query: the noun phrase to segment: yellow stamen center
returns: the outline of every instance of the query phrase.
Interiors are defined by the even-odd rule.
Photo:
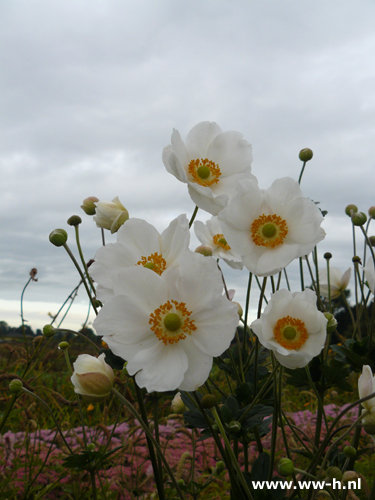
[[[226,240],[223,235],[224,234],[216,234],[213,238],[213,240],[214,244],[220,247],[226,251],[230,250],[231,248],[228,244]]]
[[[276,214],[268,215],[263,214],[254,220],[251,226],[251,234],[253,242],[258,246],[261,246],[274,248],[284,243],[284,240],[288,233],[288,227],[286,221]]]
[[[163,304],[152,313],[150,315],[149,324],[151,325],[151,329],[160,341],[161,340],[165,345],[175,343],[186,338],[187,335],[191,335],[191,333],[197,329],[194,320],[189,319],[192,312],[186,309],[186,304],[182,302],[178,302],[174,300],[168,301]]]
[[[152,254],[148,257],[142,256],[140,261],[138,261],[136,265],[142,265],[146,268],[150,269],[157,273],[159,275],[161,275],[165,270],[167,266],[166,267],[166,262],[164,258],[156,252],[156,253]]]
[[[221,174],[219,166],[206,158],[207,159],[201,159],[191,160],[188,166],[188,173],[193,181],[203,186],[210,186],[219,182],[219,178]]]
[[[308,333],[306,328],[304,322],[298,319],[287,316],[278,320],[273,330],[275,339],[280,345],[289,350],[298,350],[304,345],[308,338]]]

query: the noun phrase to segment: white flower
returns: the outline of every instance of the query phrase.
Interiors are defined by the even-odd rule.
[[[365,268],[364,266],[365,276],[367,281],[370,289],[373,294],[375,294],[375,273],[374,262],[372,256],[367,260]]]
[[[125,207],[121,203],[117,197],[110,202],[100,201],[96,202],[96,214],[93,219],[98,227],[110,230],[112,234],[116,232],[129,218],[129,214]]]
[[[328,282],[327,269],[325,268],[319,271],[319,280],[320,292],[323,297],[329,297],[329,288],[330,288],[330,295],[332,299],[339,297],[342,291],[347,288],[350,280],[351,272],[351,268],[348,268],[343,274],[340,269],[335,267],[330,267],[330,287],[328,286]]]
[[[213,259],[209,259],[188,250],[181,259],[179,267],[169,268],[161,276],[140,266],[120,269],[113,278],[114,296],[105,303],[94,322],[94,328],[115,354],[128,361],[127,370],[130,375],[135,375],[138,385],[146,388],[148,392],[157,391],[171,391],[179,388],[186,391],[193,391],[203,384],[208,376],[212,366],[213,357],[221,355],[229,346],[238,324],[237,307],[222,295],[223,289],[221,275]]]
[[[273,294],[260,319],[255,320],[250,326],[263,346],[273,351],[278,361],[284,366],[291,369],[304,367],[323,349],[326,338],[326,328],[327,320],[322,312],[318,311],[316,304],[316,294],[310,289],[300,292],[291,293],[283,288]]]
[[[87,354],[79,355],[77,359],[73,364],[74,372],[71,378],[71,382],[73,383],[75,392],[83,396],[86,401],[91,402],[101,401],[109,396],[114,382],[114,374],[112,369],[105,361],[105,354],[103,353],[97,358]]]
[[[214,122],[201,122],[191,129],[184,143],[178,131],[174,129],[171,139],[172,144],[164,148],[162,156],[163,162],[167,170],[182,182],[187,183],[190,196],[198,207],[216,216],[226,205],[229,197],[233,194],[236,184],[246,178],[256,179],[251,173],[252,151],[251,145],[243,139],[243,135],[238,132],[222,132],[221,128]]]
[[[375,378],[369,365],[364,365],[362,369],[362,373],[358,380],[358,390],[360,399],[370,395],[370,394],[375,393]],[[375,396],[362,403],[363,408],[370,411],[373,419],[375,418]]]
[[[324,238],[325,232],[320,226],[323,220],[321,213],[315,204],[303,195],[297,182],[287,177],[275,180],[268,190],[260,190],[256,182],[246,179],[237,186],[236,192],[226,207],[219,215],[219,219],[225,239],[234,251],[241,255],[243,263],[249,271],[259,276],[267,276],[275,274],[287,266],[293,259],[304,256],[310,253],[316,244]]]
[[[219,222],[217,217],[213,217],[205,223],[197,220],[194,224],[194,230],[197,237],[202,244],[211,247],[213,257],[220,258],[224,260],[229,266],[235,269],[242,269],[243,266],[240,255],[233,251],[225,239]]]
[[[160,234],[155,227],[141,219],[133,218],[120,228],[117,237],[117,243],[108,244],[97,251],[94,262],[90,269],[90,274],[99,285],[97,292],[98,299],[104,302],[113,294],[112,279],[122,267],[143,266],[161,275],[165,269],[178,265],[179,258],[188,248],[190,237],[188,222],[186,215],[181,215],[170,223],[169,227]]]
[[[171,403],[171,406],[173,413],[178,414],[183,414],[186,410],[187,409],[183,401],[182,402],[181,393],[179,392],[177,392],[173,399]]]

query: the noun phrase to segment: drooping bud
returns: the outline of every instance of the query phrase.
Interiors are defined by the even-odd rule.
[[[68,236],[66,231],[62,229],[56,229],[50,233],[49,238],[50,242],[54,245],[58,247],[62,246],[67,242]]]
[[[195,250],[196,253],[199,253],[206,257],[207,256],[212,256],[213,254],[212,248],[210,246],[206,245],[199,245]]]
[[[171,403],[171,406],[173,413],[178,414],[182,414],[186,411],[186,407],[183,401],[182,402],[181,394],[179,391],[174,397]]]
[[[283,458],[279,461],[278,466],[278,471],[281,476],[286,477],[292,475],[294,471],[294,467],[293,463],[290,459],[286,458]]]
[[[352,215],[352,221],[353,225],[357,226],[361,226],[365,224],[367,220],[367,217],[365,213],[363,212],[357,212]]]
[[[337,326],[337,321],[333,315],[334,314],[328,313],[330,312],[326,312],[324,313],[323,313],[327,320],[327,326],[326,326],[328,335],[329,334],[332,333],[336,330]]]
[[[341,480],[343,476],[342,472],[338,467],[334,466],[330,466],[326,471],[327,477],[329,477],[331,479]]]
[[[77,215],[73,215],[67,220],[67,224],[71,226],[76,226],[82,223],[82,218]]]
[[[129,219],[129,214],[125,207],[123,206],[118,197],[115,197],[112,202],[98,201],[96,204],[96,214],[93,219],[96,223],[97,227],[110,230],[112,234],[118,231],[118,230],[124,222]]]
[[[353,256],[352,261],[352,262],[356,264],[356,263],[361,264],[361,258],[358,256]]]
[[[209,409],[214,407],[216,403],[216,399],[214,395],[212,394],[208,394],[204,396],[203,397],[201,400],[201,404],[204,409]]]
[[[22,390],[23,386],[23,384],[21,380],[17,379],[13,379],[10,383],[9,385],[9,389],[12,394],[16,394],[20,392]]]
[[[95,215],[96,211],[96,207],[95,203],[99,201],[99,199],[93,196],[87,198],[83,201],[83,205],[81,205],[81,207],[87,215]]]
[[[356,448],[348,445],[344,447],[343,451],[346,456],[350,458],[354,458],[356,456],[357,452]]]
[[[353,204],[349,204],[345,209],[345,213],[350,217],[353,215],[351,214],[357,213],[358,209],[358,207],[357,206]]]
[[[43,333],[44,337],[49,338],[53,337],[55,333],[55,329],[52,325],[48,324],[43,327]]]
[[[313,155],[313,151],[312,150],[308,148],[303,148],[299,153],[299,159],[304,162],[306,162],[312,159]]]

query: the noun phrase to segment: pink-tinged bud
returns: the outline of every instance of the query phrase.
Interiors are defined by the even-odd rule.
[[[205,256],[211,256],[213,255],[213,251],[211,247],[207,245],[199,245],[195,250],[196,253],[199,253]]]
[[[114,374],[112,369],[105,361],[105,354],[103,353],[97,358],[88,354],[79,355],[75,363],[73,363],[74,372],[71,378],[75,392],[81,395],[88,402],[98,402],[103,400],[110,395],[114,380]]]
[[[110,202],[97,201],[96,206],[96,214],[93,219],[98,227],[110,230],[112,234],[118,231],[118,230],[124,222],[129,219],[129,214],[125,207],[121,203],[117,197]]]
[[[95,215],[96,211],[96,205],[95,205],[99,200],[99,199],[93,196],[85,199],[82,204],[81,207],[86,214],[89,215]]]

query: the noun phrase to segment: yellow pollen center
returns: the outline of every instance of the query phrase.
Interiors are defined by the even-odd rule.
[[[189,319],[192,312],[187,310],[185,303],[173,300],[167,301],[150,314],[149,324],[151,329],[155,334],[158,339],[162,341],[165,345],[177,343],[181,340],[185,339],[187,335],[191,335],[191,333],[197,329],[194,320]]]
[[[298,350],[304,345],[308,338],[308,333],[304,322],[298,319],[287,316],[278,320],[273,330],[275,339],[280,345],[289,350]]]
[[[251,236],[253,241],[257,246],[261,246],[274,248],[284,243],[284,240],[288,233],[288,227],[286,221],[276,214],[268,215],[263,214],[254,220],[251,226]]]
[[[207,159],[201,159],[191,160],[188,166],[188,174],[190,174],[191,180],[203,186],[210,186],[219,182],[219,178],[221,174],[219,166],[206,158]]]
[[[231,248],[228,244],[226,240],[223,235],[224,234],[217,234],[213,237],[213,241],[215,245],[220,247],[226,251],[230,250]]]
[[[156,253],[152,254],[148,257],[142,256],[140,261],[138,261],[136,265],[142,265],[146,268],[150,269],[157,273],[159,275],[161,275],[165,270],[167,266],[166,267],[166,262],[164,258],[156,252]]]

